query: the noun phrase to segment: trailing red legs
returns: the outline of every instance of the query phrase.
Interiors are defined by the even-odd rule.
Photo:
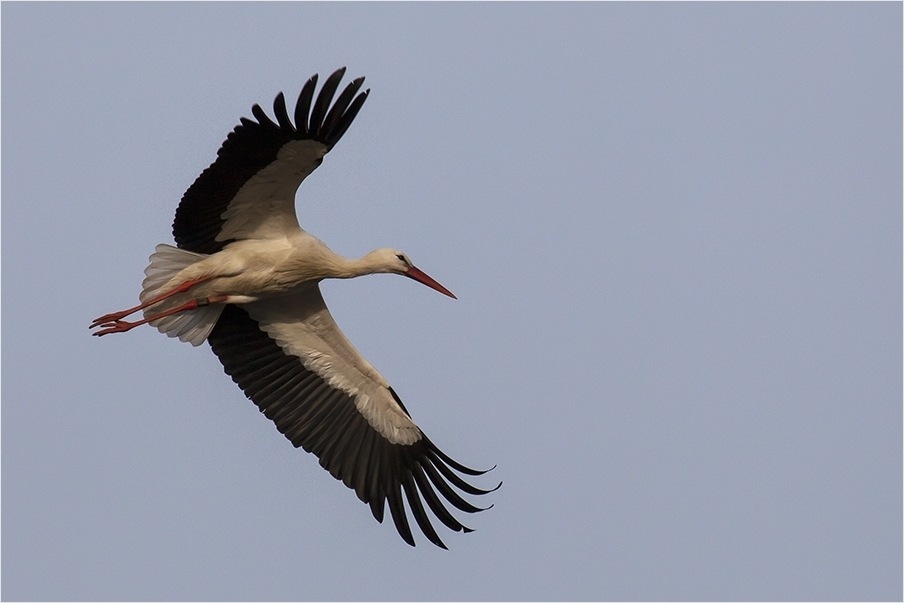
[[[193,286],[210,279],[210,277],[203,278],[185,282],[169,292],[154,298],[137,306],[125,310],[104,315],[94,320],[89,328],[94,328],[98,326],[106,326],[114,323],[121,322],[121,319],[143,309],[158,303],[174,295],[187,292]],[[150,320],[156,320],[164,315],[153,317],[140,323],[125,323],[135,326],[138,324],[144,324]],[[107,333],[102,332],[98,332],[93,335],[101,335]],[[181,308],[184,309],[193,309],[191,308]]]
[[[215,303],[225,302],[229,297],[225,295],[219,295],[205,298],[193,299],[181,305],[164,312],[148,317],[138,321],[130,322],[117,319],[110,321],[100,322],[96,321],[98,326],[106,327],[92,334],[98,336],[113,333],[125,332],[133,328],[183,311],[192,310]],[[164,296],[161,299],[171,296],[172,292]]]

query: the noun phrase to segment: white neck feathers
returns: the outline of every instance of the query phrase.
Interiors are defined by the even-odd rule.
[[[389,250],[379,249],[369,253],[362,257],[357,259],[351,259],[342,257],[337,255],[334,267],[336,272],[331,275],[334,278],[352,278],[365,275],[379,273],[388,273],[394,271],[394,266],[391,260],[395,257]]]

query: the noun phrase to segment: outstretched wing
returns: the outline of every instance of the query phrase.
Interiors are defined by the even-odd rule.
[[[173,234],[178,247],[198,253],[213,254],[233,240],[284,236],[299,230],[295,209],[295,192],[303,180],[320,165],[323,157],[340,139],[351,124],[367,97],[369,90],[357,94],[365,78],[353,79],[330,107],[334,95],[345,72],[343,67],[328,77],[314,102],[314,92],[318,76],[311,76],[302,89],[294,112],[295,124],[290,120],[283,94],[279,92],[274,102],[275,124],[257,104],[251,108],[256,121],[244,117],[219,148],[217,160],[203,171],[183,196],[175,216]]]
[[[492,491],[475,488],[456,473],[480,476],[483,472],[464,467],[443,453],[420,431],[384,378],[361,356],[339,330],[326,307],[317,285],[313,284],[302,292],[243,305],[227,305],[208,340],[227,372],[257,406],[293,444],[317,455],[321,465],[368,503],[375,518],[382,523],[386,501],[400,536],[411,546],[415,546],[405,509],[405,499],[420,529],[433,544],[446,548],[432,525],[423,502],[444,525],[454,531],[469,532],[451,513],[442,499],[461,511],[472,513],[483,510],[464,500],[454,489],[477,496]]]

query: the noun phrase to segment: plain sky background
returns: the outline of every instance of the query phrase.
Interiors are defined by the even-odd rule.
[[[2,250],[3,254],[2,425],[2,598],[9,599],[902,599],[902,7],[901,3],[711,4],[2,4]],[[149,253],[171,237],[173,213],[183,192],[211,161],[224,137],[257,101],[269,111],[279,90],[294,100],[307,77],[345,65],[373,90],[356,122],[297,196],[301,224],[343,255],[360,256],[376,247],[395,246],[459,296],[455,302],[407,279],[379,276],[324,284],[324,296],[346,334],[392,383],[425,433],[452,456],[472,466],[499,466],[480,485],[504,481],[487,512],[466,519],[474,534],[442,534],[451,551],[406,544],[307,454],[292,447],[229,380],[207,345],[195,349],[147,328],[101,339],[88,337],[92,318],[135,303]]]

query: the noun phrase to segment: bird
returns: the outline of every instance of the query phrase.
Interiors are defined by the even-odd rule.
[[[390,384],[352,345],[337,326],[324,301],[319,284],[325,278],[347,279],[379,272],[407,276],[453,299],[453,293],[415,266],[405,253],[381,247],[359,259],[345,259],[298,225],[295,192],[345,134],[371,91],[360,91],[364,78],[353,79],[332,102],[346,70],[345,66],[327,77],[315,99],[318,74],[309,77],[299,93],[292,123],[282,91],[273,100],[274,122],[257,103],[251,109],[254,120],[243,116],[220,147],[215,160],[184,193],[174,217],[173,234],[176,245],[160,244],[150,256],[137,306],[98,317],[89,327],[95,337],[124,332],[148,323],[164,334],[199,347],[206,340],[232,380],[292,444],[318,456],[320,465],[367,504],[376,520],[382,524],[387,505],[397,532],[408,545],[416,546],[405,505],[423,534],[434,545],[446,549],[425,509],[452,532],[473,532],[455,517],[448,506],[470,514],[490,509],[475,506],[459,493],[480,496],[497,490],[477,488],[462,476],[480,476],[491,470],[475,470],[450,458],[421,431]],[[140,311],[144,318],[130,322],[123,319]]]

